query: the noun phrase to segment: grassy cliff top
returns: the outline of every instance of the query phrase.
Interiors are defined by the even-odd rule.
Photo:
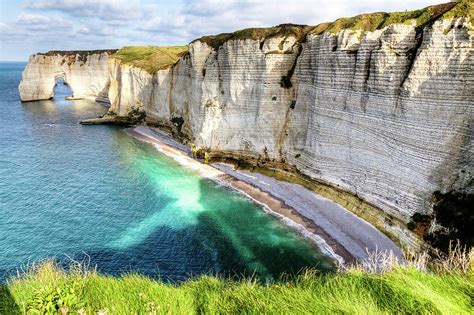
[[[233,33],[225,33],[209,36],[204,36],[192,42],[199,41],[204,42],[215,49],[223,45],[226,41],[240,39],[247,39],[260,40],[275,37],[295,36],[300,42],[308,34],[321,34],[325,32],[336,33],[344,29],[371,31],[383,28],[392,24],[406,23],[407,24],[416,23],[416,26],[421,27],[429,24],[440,18],[449,18],[470,17],[471,21],[474,21],[474,0],[462,0],[458,2],[452,2],[430,6],[419,10],[387,13],[383,12],[364,14],[352,17],[340,18],[333,22],[328,22],[313,26],[289,24],[282,24],[277,26],[265,28],[250,28],[237,31]]]
[[[113,56],[114,57],[120,59],[123,63],[132,65],[143,69],[151,74],[153,74],[160,70],[168,68],[177,63],[180,57],[188,51],[188,46],[125,46],[117,51]]]
[[[276,37],[283,37],[292,36],[300,40],[305,37],[305,36],[312,28],[312,26],[292,24],[283,24],[272,27],[264,28],[249,28],[237,31],[233,33],[224,33],[216,35],[204,36],[192,42],[199,41],[204,42],[215,49],[223,45],[227,41],[241,39],[243,40],[248,39],[258,40]]]
[[[328,23],[323,23],[316,26],[310,33],[315,34],[320,34],[324,32],[336,33],[344,29],[360,30],[367,31],[372,31],[386,27],[392,24],[409,24],[416,23],[415,26],[422,26],[427,24],[436,20],[452,9],[457,6],[455,2],[450,2],[448,3],[430,6],[419,10],[399,12],[390,12],[392,13],[380,12],[367,14],[363,14],[353,17],[336,19],[336,21]]]
[[[471,23],[474,23],[474,0],[461,0],[455,7],[446,13],[444,14],[443,18],[452,18],[469,17],[471,21]]]

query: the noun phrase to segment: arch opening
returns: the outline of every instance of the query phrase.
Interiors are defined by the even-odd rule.
[[[59,74],[55,75],[55,84],[53,90],[53,98],[57,100],[72,99],[73,99],[73,92],[66,80],[66,78],[64,74]]]

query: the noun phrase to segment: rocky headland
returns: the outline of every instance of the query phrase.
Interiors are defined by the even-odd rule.
[[[90,123],[148,124],[165,130],[190,147],[194,155],[208,162],[225,162],[300,184],[338,203],[381,230],[400,245],[412,249],[418,249],[428,244],[444,247],[449,239],[458,238],[472,247],[473,239],[469,228],[472,224],[473,179],[474,37],[472,1],[465,0],[433,6],[412,12],[379,13],[367,14],[312,26],[285,24],[269,28],[258,28],[199,38],[184,47],[125,47],[119,50],[66,52],[52,51],[31,56],[19,88],[22,102],[52,98],[57,77],[62,77],[72,90],[74,96],[109,102],[111,107],[103,118],[83,121]]]

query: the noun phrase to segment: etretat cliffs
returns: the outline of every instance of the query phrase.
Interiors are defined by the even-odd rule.
[[[465,220],[473,217],[467,205],[473,202],[473,173],[472,123],[474,92],[472,2],[463,1],[437,5],[410,12],[364,14],[314,26],[284,24],[269,28],[244,29],[233,33],[201,37],[182,47],[124,47],[118,50],[92,51],[52,51],[31,56],[19,88],[22,101],[50,99],[57,77],[63,77],[72,90],[74,98],[90,98],[111,103],[107,116],[83,123],[142,123],[166,129],[193,148],[197,156],[206,156],[207,162],[226,161],[303,184],[341,203],[348,209],[371,223],[407,248],[418,248],[426,242],[439,245],[452,236],[472,243],[473,239]]]
[[[20,99],[25,102],[51,99],[58,78],[62,78],[72,91],[72,98],[96,100],[109,106],[106,115],[81,120],[82,124],[144,125],[163,130],[188,147],[194,157],[208,163],[223,163],[303,186],[340,205],[382,232],[406,253],[405,260],[389,255],[368,254],[368,261],[342,267],[335,274],[319,275],[308,270],[290,279],[283,278],[272,284],[263,284],[254,279],[224,279],[206,276],[175,286],[138,275],[113,278],[77,267],[66,273],[48,262],[5,286],[14,298],[5,304],[28,300],[42,283],[51,283],[51,298],[59,310],[65,294],[74,300],[69,308],[114,314],[125,313],[131,309],[146,313],[332,313],[472,313],[472,254],[467,253],[474,244],[473,209],[474,9],[474,1],[460,0],[431,6],[414,11],[368,13],[316,25],[282,24],[266,28],[252,28],[198,38],[183,46],[126,46],[119,49],[80,51],[51,51],[30,56],[19,86]]]

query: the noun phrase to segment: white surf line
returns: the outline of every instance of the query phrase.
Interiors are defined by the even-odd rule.
[[[231,185],[231,183],[226,182],[218,178],[219,175],[226,175],[238,180],[230,174],[198,161],[188,156],[180,150],[170,145],[166,144],[157,137],[160,135],[152,131],[149,127],[141,126],[133,127],[133,131],[142,136],[143,138],[134,137],[140,140],[152,144],[158,151],[172,158],[183,166],[188,168],[196,172],[203,177],[211,180],[240,193],[261,206],[264,211],[281,221],[285,225],[297,231],[305,238],[313,242],[323,254],[337,262],[341,268],[345,263],[344,258],[335,253],[332,247],[320,236],[310,231],[302,225],[279,213],[274,211],[266,204],[254,198],[244,191]],[[274,198],[269,192],[267,194]],[[249,182],[245,184],[251,185]],[[134,135],[129,133],[132,137]],[[253,177],[248,175],[247,177]]]

